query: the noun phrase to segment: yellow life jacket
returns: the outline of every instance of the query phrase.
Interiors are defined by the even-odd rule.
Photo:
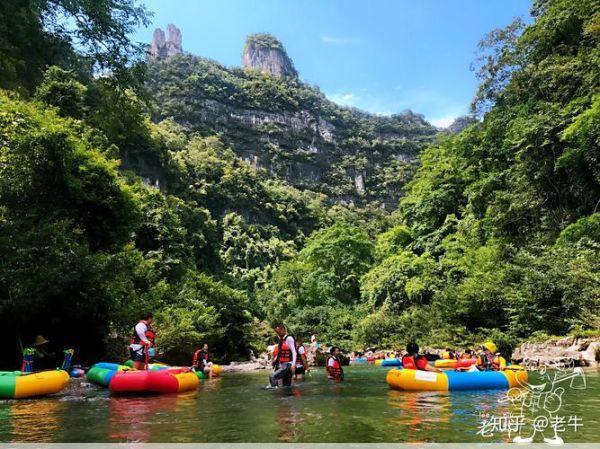
[[[504,370],[506,367],[506,361],[504,357],[500,356],[495,356],[492,362],[492,368],[495,370]]]

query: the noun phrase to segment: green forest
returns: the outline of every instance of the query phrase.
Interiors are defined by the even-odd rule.
[[[234,102],[278,110],[312,107],[357,131],[343,136],[345,143],[377,158],[391,150],[373,138],[374,127],[408,127],[406,117],[373,121],[371,116],[332,104],[316,89],[297,80],[226,69],[186,56],[159,67],[146,62],[144,47],[129,40],[132,30],[148,24],[152,13],[131,0],[4,0],[0,5],[0,330],[7,349],[0,357],[6,368],[14,369],[23,345],[41,333],[57,346],[74,348],[86,364],[107,356],[123,356],[131,328],[142,312],[154,311],[158,346],[168,362],[184,363],[201,342],[208,341],[220,361],[242,360],[265,349],[275,339],[269,325],[282,319],[295,334],[318,334],[320,340],[350,350],[368,347],[400,348],[411,338],[431,346],[472,344],[489,338],[506,347],[550,335],[589,334],[600,329],[600,4],[595,0],[547,0],[534,2],[530,24],[518,20],[483,37],[474,66],[480,83],[473,101],[473,115],[459,133],[437,132],[418,118],[413,121],[415,140],[404,144],[417,155],[417,163],[383,165],[374,180],[374,194],[359,201],[338,201],[348,191],[333,176],[316,185],[293,184],[272,172],[251,166],[237,155],[248,144],[257,152],[257,139],[182,125],[182,121],[194,122],[194,110],[180,106],[155,83],[168,78],[172,88],[193,94],[200,89]],[[375,197],[390,186],[401,193],[393,208],[381,208]],[[342,167],[349,159],[342,155],[334,161]]]

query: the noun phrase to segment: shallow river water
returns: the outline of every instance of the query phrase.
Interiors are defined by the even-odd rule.
[[[478,434],[482,420],[503,416],[516,411],[515,407],[498,401],[507,396],[505,391],[454,392],[405,392],[390,390],[385,381],[386,368],[369,366],[346,368],[346,381],[336,385],[327,381],[322,370],[317,370],[304,381],[292,388],[266,391],[267,375],[266,371],[240,374],[226,374],[221,378],[203,382],[197,392],[175,396],[131,397],[111,397],[107,391],[83,383],[57,396],[35,400],[5,401],[0,404],[0,442],[308,442],[493,442],[508,441],[508,433],[495,431],[489,438]],[[586,389],[572,389],[570,383],[566,381],[561,410],[554,415],[564,418],[564,430],[561,434],[566,442],[598,442],[600,426],[600,373],[596,370],[585,370]],[[539,374],[534,373],[529,381],[540,383]]]

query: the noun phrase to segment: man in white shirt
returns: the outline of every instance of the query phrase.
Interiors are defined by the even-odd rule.
[[[277,324],[274,329],[278,336],[279,342],[275,351],[273,364],[274,370],[269,379],[270,383],[270,387],[274,388],[278,386],[279,380],[282,380],[283,386],[291,386],[292,378],[295,373],[297,361],[297,356],[296,345],[293,337],[287,334],[287,331],[285,326],[281,324]]]
[[[129,345],[130,356],[133,361],[135,369],[141,370],[145,370],[147,367],[148,351],[153,346],[154,332],[151,327],[151,324],[153,320],[153,313],[146,313],[134,327],[130,347]]]

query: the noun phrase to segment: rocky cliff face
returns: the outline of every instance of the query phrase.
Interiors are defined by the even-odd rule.
[[[149,92],[153,93],[155,122],[170,118],[190,131],[205,135],[216,134],[250,165],[261,168],[299,188],[321,192],[338,202],[376,202],[388,208],[396,207],[403,186],[412,176],[420,150],[432,141],[437,131],[419,115],[409,111],[389,117],[383,117],[341,107],[330,101],[318,90],[299,81],[294,68],[280,42],[269,36],[250,37],[244,49],[245,65],[255,70],[230,69],[210,60],[188,54],[154,59],[149,66]],[[267,79],[258,70],[274,75]]]
[[[281,42],[273,36],[266,34],[255,34],[248,37],[242,55],[242,67],[256,70],[280,77],[284,76],[297,77],[297,72],[291,60],[288,56]]]
[[[148,53],[151,60],[164,60],[170,57],[181,54],[183,53],[182,42],[182,35],[180,30],[173,24],[169,24],[167,28],[168,37],[165,37],[165,34],[163,30],[159,28],[155,29]]]

